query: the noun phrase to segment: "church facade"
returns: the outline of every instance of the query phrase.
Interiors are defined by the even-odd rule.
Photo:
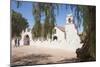
[[[76,29],[74,24],[73,21],[73,16],[72,15],[68,15],[66,19],[66,23],[64,27],[56,26],[54,28],[55,32],[52,36],[52,42],[49,42],[50,39],[47,39],[47,43],[49,46],[47,47],[52,47],[49,45],[54,44],[55,46],[57,48],[59,48],[57,47],[62,48],[62,46],[68,48],[66,49],[75,50],[78,48],[82,47],[82,44],[79,42],[81,42],[80,38],[77,33],[77,29]],[[21,36],[20,45],[33,45],[37,44],[32,38],[32,33],[31,32],[32,30],[27,28],[25,31],[22,31]],[[12,44],[14,44],[14,38],[12,41]],[[42,42],[38,45],[43,44],[44,44],[44,42]],[[58,45],[56,45],[54,43],[56,40],[56,44]],[[36,41],[39,42],[41,41]]]

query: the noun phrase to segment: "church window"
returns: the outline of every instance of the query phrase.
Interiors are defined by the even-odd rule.
[[[56,34],[56,29],[54,29],[54,33]]]
[[[68,22],[71,23],[71,18],[70,19],[69,17]]]
[[[56,35],[55,37],[54,35],[53,40],[57,40],[58,39]]]

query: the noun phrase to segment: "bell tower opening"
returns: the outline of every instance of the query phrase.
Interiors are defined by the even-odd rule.
[[[70,14],[66,17],[66,23],[73,23],[73,16],[74,15]]]

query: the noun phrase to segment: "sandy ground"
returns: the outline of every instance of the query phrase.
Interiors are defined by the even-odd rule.
[[[32,45],[31,46],[27,46],[13,47],[12,45],[11,61],[12,65],[21,65],[36,64],[43,64],[54,63],[58,63],[62,61],[62,60],[66,60],[67,58],[67,60],[71,59],[76,58],[76,53],[74,52],[61,49],[57,49],[44,47],[40,47]]]

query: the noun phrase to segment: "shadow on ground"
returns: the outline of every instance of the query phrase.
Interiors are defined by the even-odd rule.
[[[43,54],[31,54],[31,55],[20,57],[15,58],[17,57],[15,57],[11,58],[11,65],[12,67],[19,66],[25,66],[34,65],[38,65],[43,64],[41,65],[46,64],[53,64],[62,63],[66,63],[77,62],[77,59],[72,58],[74,59],[66,59],[58,61],[53,61],[51,60],[52,56],[51,55]]]

